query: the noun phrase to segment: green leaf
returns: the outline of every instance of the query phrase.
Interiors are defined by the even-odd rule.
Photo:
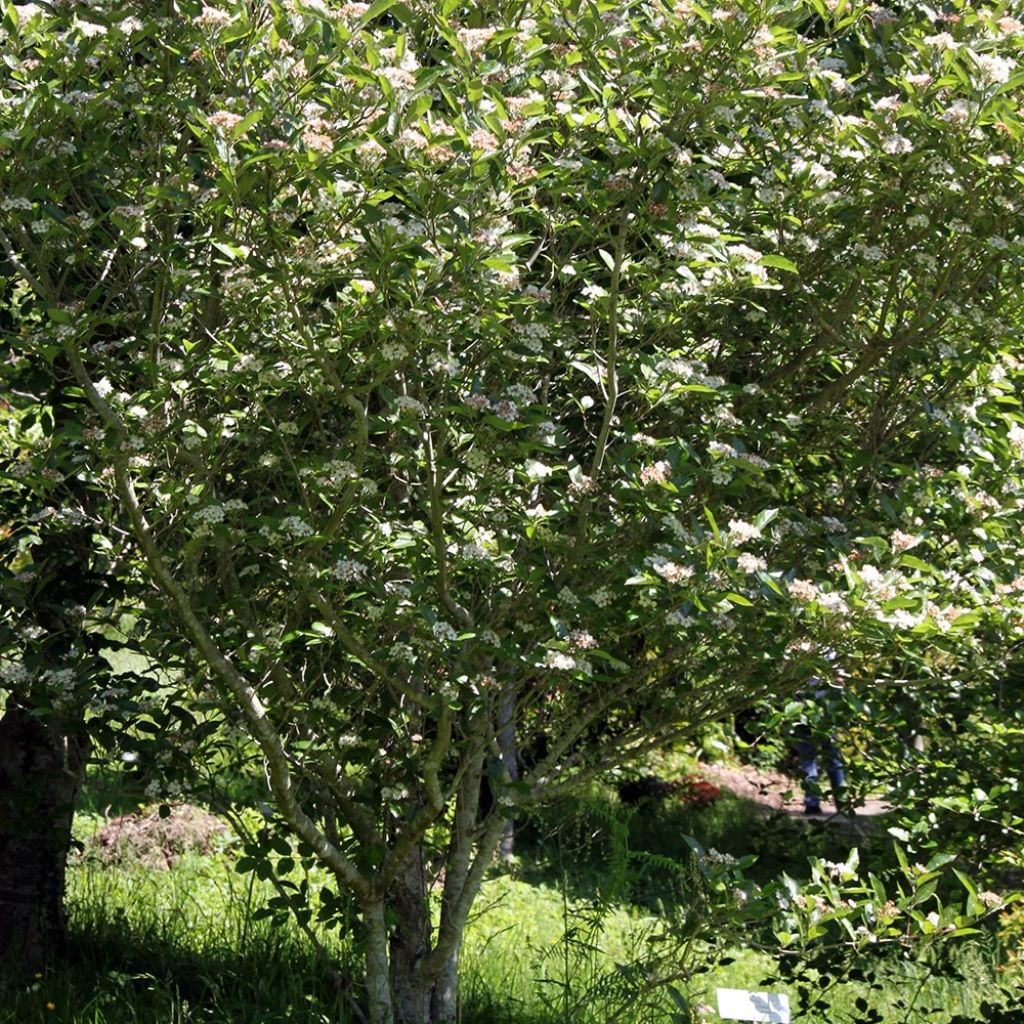
[[[800,273],[796,264],[788,258],[778,255],[764,255],[760,261],[763,265],[783,270],[792,273]]]
[[[714,516],[709,507],[704,506],[704,513],[709,523],[716,541],[720,541],[721,537],[719,528]]]
[[[900,564],[911,568],[915,568],[924,572],[932,572],[933,567],[923,560],[913,555],[905,554],[900,559]]]
[[[400,2],[400,0],[376,0],[370,6],[360,21],[360,27],[364,26],[381,15],[385,13]]]

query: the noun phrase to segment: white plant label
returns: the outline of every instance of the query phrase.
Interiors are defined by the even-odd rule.
[[[783,994],[760,992],[753,992],[745,990],[717,988],[718,1014],[724,1019],[757,1022],[764,1024],[791,1024],[790,1008],[788,996]]]

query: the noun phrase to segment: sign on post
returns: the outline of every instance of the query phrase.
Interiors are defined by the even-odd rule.
[[[719,1016],[725,1019],[754,1022],[762,1024],[790,1024],[790,1008],[788,996],[784,994],[717,988],[718,1012]]]

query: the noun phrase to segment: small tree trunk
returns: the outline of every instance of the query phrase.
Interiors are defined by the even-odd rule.
[[[384,905],[383,901],[363,905],[366,951],[365,949],[368,1020],[369,1024],[394,1024],[388,963],[388,939]]]
[[[62,733],[55,721],[32,715],[29,709],[10,700],[0,723],[0,963],[19,973],[34,974],[66,947],[66,922],[63,905],[66,860],[70,845],[74,799],[85,769],[83,743]]]
[[[388,905],[396,917],[390,941],[390,972],[395,1024],[430,1024],[433,977],[426,976],[427,960],[431,950],[432,929],[421,848],[417,848],[409,858],[396,879],[388,898]]]
[[[431,1024],[452,1024],[458,1019],[458,980],[459,958],[461,947],[461,936],[442,965],[434,984],[431,1009]]]
[[[503,766],[510,781],[515,781],[519,778],[515,720],[515,692],[510,686],[503,692],[498,717],[498,740]],[[514,853],[514,820],[510,818],[505,822],[499,847],[499,856],[502,862],[507,863],[512,860]]]

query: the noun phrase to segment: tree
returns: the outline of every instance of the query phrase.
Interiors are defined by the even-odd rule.
[[[20,53],[3,86],[4,252],[52,325],[31,338],[29,360],[66,359],[81,389],[81,472],[114,498],[151,590],[145,603],[167,654],[197,669],[192,700],[243,726],[260,748],[282,832],[328,869],[359,909],[371,1022],[453,1021],[461,933],[507,816],[763,696],[783,695],[828,667],[827,651],[931,664],[987,637],[992,660],[1021,629],[1019,591],[1009,589],[1020,531],[1018,368],[1008,347],[1019,293],[1016,181],[1021,124],[1015,103],[1017,22],[965,6],[941,25],[860,5],[741,3],[711,11],[690,3],[343,4],[295,2],[172,7],[161,17],[7,8],[7,25]],[[536,739],[533,763],[513,781],[502,731]],[[970,503],[991,510],[970,548],[953,513]],[[932,456],[956,451],[953,469]]]

